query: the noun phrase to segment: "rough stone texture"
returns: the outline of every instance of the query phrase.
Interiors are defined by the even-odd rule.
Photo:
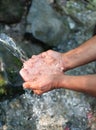
[[[44,43],[49,45],[50,46],[55,46],[60,43],[64,42],[67,38],[67,35],[69,31],[68,26],[66,20],[64,21],[60,15],[61,14],[56,13],[56,11],[51,7],[47,1],[47,0],[34,0],[32,1],[32,5],[31,7],[28,15],[27,20],[28,25],[27,26],[26,31],[33,34],[34,37],[44,42]]]
[[[93,108],[91,108],[91,105],[96,105],[95,103],[95,99],[83,94],[70,91],[66,90],[62,89],[64,90],[58,90],[47,93],[40,97],[35,95],[29,95],[31,94],[27,92],[21,96],[18,97],[9,101],[9,100],[3,101],[5,102],[0,103],[1,107],[0,108],[1,112],[0,117],[0,129],[6,130],[4,129],[5,127],[6,129],[7,130],[28,130],[26,129],[34,130],[56,130],[66,130],[66,128],[69,128],[69,130],[75,130],[73,129],[84,130],[91,129],[91,127],[95,127],[95,119],[96,121],[95,115],[96,113],[94,112],[93,114]],[[93,120],[94,118],[94,122]]]
[[[0,22],[7,23],[15,23],[20,21],[24,11],[25,0],[21,1],[23,0],[17,0],[19,1],[15,0],[14,1],[13,3],[13,0],[0,0]]]
[[[0,102],[1,107],[0,108],[1,113],[0,116],[0,129],[3,130],[29,130],[27,129],[34,130],[65,130],[67,129],[72,130],[76,129],[81,130],[95,130],[96,126],[96,99],[88,95],[71,91],[69,90],[59,89],[61,90],[54,90],[41,96],[34,95],[29,91],[24,92],[26,93],[19,96],[12,98],[14,99],[6,100]],[[70,74],[78,75],[89,74],[95,73],[95,63],[90,63],[90,64],[80,67],[65,73]],[[68,42],[68,45],[65,50],[72,49],[70,48],[75,47],[80,44],[79,42],[80,40],[84,41],[83,37],[81,40],[81,36],[83,35],[83,30],[81,33],[75,34],[75,38]],[[61,48],[64,48],[63,44]],[[88,34],[87,39],[89,36]]]
[[[20,95],[18,89],[18,95],[10,98],[11,99],[8,98],[5,100],[0,101],[0,130],[96,130],[96,98],[94,98],[88,95],[67,90],[63,89],[59,89],[61,90],[54,90],[41,96],[39,96],[32,94],[29,90],[27,93],[27,89],[24,94]],[[88,13],[84,13],[88,15],[85,17],[83,10],[86,9],[85,2],[83,7],[83,4],[79,5],[78,1],[74,0],[68,0],[68,5],[71,1],[71,6],[73,6],[75,11],[79,6],[79,13],[78,18],[80,15],[80,19],[84,20],[87,22],[82,21],[86,24],[81,24],[77,22],[76,21],[76,17],[72,18],[71,16],[67,18],[68,22],[71,32],[69,36],[70,36],[66,43],[62,44],[60,44],[54,48],[53,49],[61,52],[65,52],[76,47],[91,37],[92,37],[92,28],[87,28],[90,26],[86,26],[89,20],[89,22],[96,18],[96,13],[95,15],[96,8],[95,9],[93,8],[89,9]],[[4,30],[14,38],[18,44],[19,45],[26,49],[27,47],[27,53],[30,57],[32,54],[36,54],[44,50],[42,46],[38,46],[37,41],[33,42],[31,38],[31,40],[23,39],[24,29],[20,28],[19,29],[20,25],[25,26],[24,22],[23,24],[21,23],[22,24],[11,26],[4,26]],[[87,65],[71,70],[65,73],[72,75],[78,75],[91,74],[96,73],[96,65],[94,62]],[[61,2],[57,4],[61,4],[63,8],[64,6],[67,1],[65,0],[58,0],[56,1]],[[82,9],[80,13],[80,6],[82,5]],[[28,51],[29,49],[30,53]],[[4,58],[7,59],[9,58]]]

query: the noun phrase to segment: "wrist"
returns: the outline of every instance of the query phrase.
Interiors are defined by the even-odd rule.
[[[62,60],[64,71],[66,71],[74,68],[79,66],[83,64],[83,61],[81,56],[82,52],[82,50],[77,48],[75,49],[74,49],[65,53],[62,54]],[[84,57],[84,59],[85,59],[85,58]]]
[[[63,53],[62,56],[62,62],[63,70],[64,72],[70,69],[71,69],[70,58],[68,58],[67,53]]]
[[[62,84],[64,87],[64,74],[62,73],[54,76],[53,85],[54,89],[62,88]]]

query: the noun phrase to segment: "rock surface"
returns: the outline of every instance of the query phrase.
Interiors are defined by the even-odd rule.
[[[18,72],[19,68],[15,66],[20,63],[11,55],[6,51],[0,46],[0,52],[5,56],[2,61],[7,67],[5,67],[5,71],[12,67],[11,75],[8,75],[8,79],[13,83],[13,86],[8,85],[8,89],[14,94],[10,95],[8,92],[6,99],[5,97],[0,100],[0,130],[96,130],[96,99],[90,96],[85,94],[67,90],[63,89],[58,90],[54,90],[41,96],[36,95],[27,90],[21,94],[19,88],[19,82],[18,73],[13,72]],[[55,18],[60,17],[61,23],[63,18],[65,18],[65,14],[67,13],[66,20],[68,25],[70,29],[68,32],[70,32],[67,39],[66,43],[61,43],[53,48],[50,48],[61,52],[65,52],[74,48],[80,45],[85,41],[91,37],[93,33],[93,29],[96,19],[96,9],[92,4],[93,0],[89,2],[84,0],[80,1],[72,0],[55,0],[55,4],[52,0],[48,0],[48,6],[54,13]],[[26,33],[25,29],[26,21],[26,16],[25,19],[19,23],[12,25],[8,25],[0,24],[0,32],[4,32],[14,38],[18,46],[22,47],[29,57],[34,54],[37,54],[45,50],[44,48],[47,44],[40,43],[40,42],[33,38],[33,36],[28,34],[26,39],[25,35]],[[92,74],[96,73],[96,65],[94,62],[84,66],[68,71],[67,74],[73,75],[77,75]],[[70,12],[71,9],[75,11]],[[11,90],[12,86],[14,91]],[[15,85],[18,86],[16,89]],[[53,10],[52,6],[54,8],[54,12]],[[29,22],[28,24],[27,28],[29,26]],[[62,20],[61,16],[62,14]],[[45,3],[46,5],[46,0]],[[49,11],[48,14],[49,16]]]
[[[21,1],[23,0],[17,0],[19,1],[15,0],[14,1],[13,3],[13,0],[0,0],[0,22],[2,22],[7,24],[8,22],[8,24],[13,23],[19,22],[21,20],[24,10],[25,0]]]
[[[50,5],[47,0],[33,0],[32,3],[29,13],[27,17],[27,21],[28,25],[27,26],[26,31],[33,34],[34,37],[44,42],[44,43],[49,45],[50,46],[55,46],[60,43],[64,42],[67,38],[68,32],[69,32],[68,25],[66,21],[67,20],[62,19],[62,16],[53,9]]]

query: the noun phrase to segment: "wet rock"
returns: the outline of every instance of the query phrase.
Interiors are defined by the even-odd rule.
[[[2,128],[5,124],[6,119],[6,115],[4,109],[3,110],[1,103],[0,105],[0,130],[2,129]]]
[[[56,0],[57,7],[58,5],[59,7],[62,11],[62,13],[66,14],[68,16],[73,20],[74,20],[75,23],[80,26],[83,27],[87,28],[87,31],[92,31],[93,28],[91,28],[95,25],[96,21],[95,23],[96,19],[96,5],[94,0],[92,1],[78,1],[72,0],[66,1],[66,2],[65,4],[64,0],[59,0],[61,1]],[[90,5],[90,9],[89,7]]]
[[[90,123],[89,121],[89,118],[87,117],[88,113],[93,111],[91,107],[90,101],[92,103],[95,99],[80,93],[75,92],[67,90],[61,89],[63,90],[58,90],[52,91],[41,96],[37,96],[34,94],[29,93],[31,92],[26,92],[26,93],[11,100],[6,100],[2,102],[0,102],[0,105],[2,105],[2,107],[0,107],[1,112],[0,115],[2,123],[2,127],[3,129],[6,125],[7,130],[21,130],[19,129],[25,130],[29,129],[36,130],[56,130],[67,130],[64,128],[69,128],[73,130],[75,129],[82,130],[87,130],[88,128],[92,129],[94,125],[95,127],[95,122],[96,121]],[[96,119],[96,117],[93,115],[91,119],[91,120]],[[89,127],[89,122],[90,124],[90,126]]]
[[[24,10],[25,0],[21,1],[23,0],[17,0],[19,1],[15,0],[14,1],[13,3],[13,0],[0,0],[0,22],[11,24],[9,23],[15,23],[20,21],[22,17]]]
[[[70,30],[68,41],[66,41],[66,42],[62,44],[60,43],[59,45],[52,49],[62,52],[66,52],[66,51],[76,47],[84,42],[93,36],[94,33],[95,35],[95,29],[94,29],[96,22],[96,7],[95,7],[96,5],[94,4],[94,7],[92,3],[94,1],[82,1],[68,0],[70,1],[62,0],[56,0],[55,5],[56,10],[60,12],[62,14],[62,18],[65,14],[67,17],[67,19]],[[91,5],[92,8],[88,8],[88,5]],[[65,47],[64,45],[65,43]],[[77,40],[78,39],[80,40]]]
[[[22,90],[21,86],[22,82],[22,80],[19,74],[19,71],[22,65],[21,61],[10,53],[11,52],[7,50],[5,45],[3,46],[0,41],[1,46],[0,44],[0,55],[1,53],[0,58],[0,98],[1,100],[1,96],[6,95],[15,95],[15,92],[18,90],[20,90],[20,94]]]
[[[0,95],[6,94],[6,86],[8,83],[8,79],[7,74],[5,69],[3,60],[1,54],[0,56]]]
[[[46,1],[50,3],[50,4],[54,3],[54,0],[48,0]]]
[[[7,100],[0,101],[0,130],[91,130],[96,129],[96,98],[90,97],[91,96],[85,94],[72,91],[63,89],[59,89],[61,90],[54,90],[41,96],[38,96],[29,91],[27,91],[21,95],[17,96],[15,91],[12,93],[16,96],[15,97],[10,99],[7,98]],[[88,16],[86,20],[83,24],[77,22],[75,16],[75,19],[70,16],[72,15],[68,15],[68,22],[69,26],[72,31],[71,31],[70,35],[72,35],[71,39],[68,39],[68,42],[63,44],[59,44],[56,49],[61,52],[65,52],[80,45],[85,41],[91,37],[92,37],[92,30],[85,30],[90,26],[87,26],[84,23],[88,22],[89,22],[89,24],[91,19],[92,20],[93,15],[89,15],[95,11],[94,9],[93,11],[89,11]],[[21,64],[18,65],[18,60],[11,55],[11,57],[8,51],[2,50],[2,48],[0,45],[0,52],[6,57],[3,57],[3,61],[9,74],[8,76],[8,80],[12,82],[13,86],[8,86],[13,88],[14,89],[16,85],[18,87],[16,89],[18,94],[20,91],[18,86],[22,83],[19,84],[19,76],[17,79],[19,69],[21,68]],[[33,39],[29,40],[19,41],[20,37],[19,32],[17,36],[16,34],[17,31],[13,29],[11,32],[17,43],[27,52],[29,58],[32,54],[36,54],[39,53],[44,50],[43,49],[40,45],[38,48],[36,41],[34,43]],[[91,74],[96,73],[96,67],[95,63],[90,63],[90,64],[71,70],[65,73],[72,75],[80,75]],[[65,6],[67,2],[72,2],[73,5],[73,0],[56,0],[59,2],[64,2],[61,4],[63,8]],[[86,8],[86,6],[82,6],[80,15],[81,19],[85,17],[83,10],[83,7]],[[79,1],[74,1],[75,4],[73,9],[77,8],[80,5],[76,4]],[[51,0],[46,0],[50,2],[51,4]],[[91,17],[89,21],[88,21],[89,17]],[[11,90],[10,87],[9,90]],[[78,14],[78,9],[77,12]],[[29,34],[28,37],[29,39]]]
[[[27,19],[28,26],[27,24],[26,32],[32,33],[34,37],[40,40],[46,44],[50,46],[55,46],[60,43],[64,42],[67,38],[68,32],[69,32],[68,27],[66,20],[66,16],[64,21],[64,19],[62,19],[62,16],[58,13],[50,6],[48,1],[46,0],[33,0],[32,2],[32,6],[31,6]]]

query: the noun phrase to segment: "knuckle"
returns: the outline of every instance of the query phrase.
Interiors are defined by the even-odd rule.
[[[32,58],[35,58],[36,56],[37,55],[32,55],[31,59]]]
[[[52,50],[51,49],[46,52],[51,53],[52,53]]]
[[[47,52],[42,52],[41,55],[43,57],[45,57],[46,53]]]

